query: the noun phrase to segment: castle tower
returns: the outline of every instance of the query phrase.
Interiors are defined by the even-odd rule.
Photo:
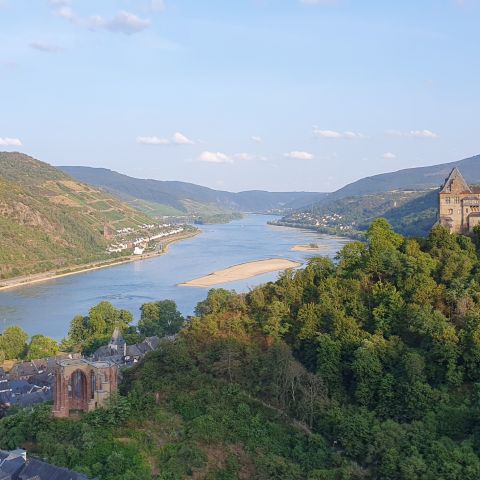
[[[472,232],[474,227],[480,223],[480,190],[469,186],[456,166],[446,179],[442,188],[439,193],[439,223],[449,229],[451,233],[467,234]]]
[[[115,327],[112,337],[108,346],[110,350],[115,352],[120,355],[125,356],[126,356],[126,350],[127,346],[126,342],[121,333],[120,329],[117,327]]]

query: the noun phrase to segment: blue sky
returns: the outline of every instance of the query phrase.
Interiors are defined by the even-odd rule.
[[[89,165],[109,168],[138,177],[188,181],[231,191],[250,189],[331,191],[364,176],[404,168],[452,161],[480,153],[480,86],[480,2],[476,0],[202,0],[0,0],[0,150],[21,151],[54,165]]]

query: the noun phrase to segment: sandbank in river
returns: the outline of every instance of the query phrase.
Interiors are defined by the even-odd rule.
[[[181,286],[208,288],[220,284],[241,280],[276,271],[284,270],[301,266],[301,263],[285,259],[266,259],[244,263],[230,267],[190,281],[179,284]]]

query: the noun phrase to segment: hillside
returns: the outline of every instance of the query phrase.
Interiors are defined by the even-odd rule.
[[[50,404],[24,409],[0,420],[0,449],[26,447],[30,453],[101,480],[201,480],[478,480],[480,476],[480,289],[477,281],[480,265],[479,240],[450,234],[442,227],[435,228],[426,239],[407,239],[395,233],[385,220],[376,220],[369,229],[365,242],[347,243],[335,262],[326,258],[312,258],[304,268],[283,273],[278,279],[242,294],[212,288],[173,341],[167,340],[132,368],[124,369],[119,394],[104,408],[70,419],[52,419]],[[98,325],[120,326],[134,335],[135,328],[127,323],[133,316],[102,302],[91,310],[88,317],[76,317],[65,345],[98,340]],[[138,328],[166,328],[177,314],[144,304]]]
[[[413,168],[364,178],[350,184],[326,196],[306,207],[301,207],[283,217],[277,224],[303,228],[311,228],[323,232],[356,236],[362,233],[375,218],[385,217],[399,233],[411,236],[422,236],[427,234],[436,221],[437,215],[437,195],[438,189],[453,168],[457,166],[470,184],[480,183],[480,155],[459,161],[426,167]]]
[[[323,233],[342,234],[354,236],[361,235],[375,218],[382,217],[386,218],[399,233],[410,236],[423,236],[427,234],[436,221],[437,213],[437,201],[438,189],[426,191],[398,191],[345,197],[317,203],[304,210],[304,209],[291,213],[275,223],[291,227],[315,229]]]
[[[247,191],[236,193],[216,190],[190,183],[175,181],[165,181],[133,178],[108,169],[77,166],[60,166],[59,169],[78,180],[104,189],[146,212],[150,209],[159,213],[164,211],[168,214],[177,214],[212,215],[229,211],[240,212],[254,212],[258,213],[286,211],[293,208],[298,208],[314,202],[321,198],[326,194],[311,192],[283,192]]]
[[[424,190],[439,187],[454,167],[458,167],[469,183],[480,183],[480,154],[469,158],[448,163],[430,166],[405,169],[397,171],[363,178],[347,185],[336,191],[328,195],[329,200],[350,196],[355,196],[367,194],[380,193],[396,190]]]
[[[0,279],[26,274],[41,272],[61,267],[103,259],[107,257],[106,248],[108,244],[103,235],[105,224],[111,229],[135,227],[152,221],[147,216],[133,209],[107,193],[77,181],[53,167],[23,154],[0,152]]]

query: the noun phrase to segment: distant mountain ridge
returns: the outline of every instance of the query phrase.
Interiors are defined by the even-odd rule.
[[[173,208],[182,213],[192,213],[197,214],[207,209],[223,212],[227,211],[264,213],[299,208],[319,200],[327,194],[315,192],[271,192],[255,190],[236,193],[211,189],[207,187],[185,182],[134,178],[108,169],[78,166],[60,166],[59,169],[80,181],[103,188],[113,194],[127,201],[133,201],[137,199]]]
[[[463,160],[425,167],[411,168],[364,178],[343,187],[306,207],[302,207],[282,218],[278,223],[289,226],[304,228],[312,228],[322,232],[338,234],[360,235],[376,217],[385,217],[400,234],[412,236],[426,236],[437,219],[438,190],[454,167],[458,167],[469,184],[480,184],[480,154]]]
[[[425,190],[431,188],[439,187],[454,167],[459,168],[466,180],[470,183],[480,183],[480,155],[476,155],[462,160],[429,166],[404,169],[398,171],[380,174],[363,178],[349,184],[328,195],[328,200],[344,197],[387,192],[389,191],[406,189]]]

